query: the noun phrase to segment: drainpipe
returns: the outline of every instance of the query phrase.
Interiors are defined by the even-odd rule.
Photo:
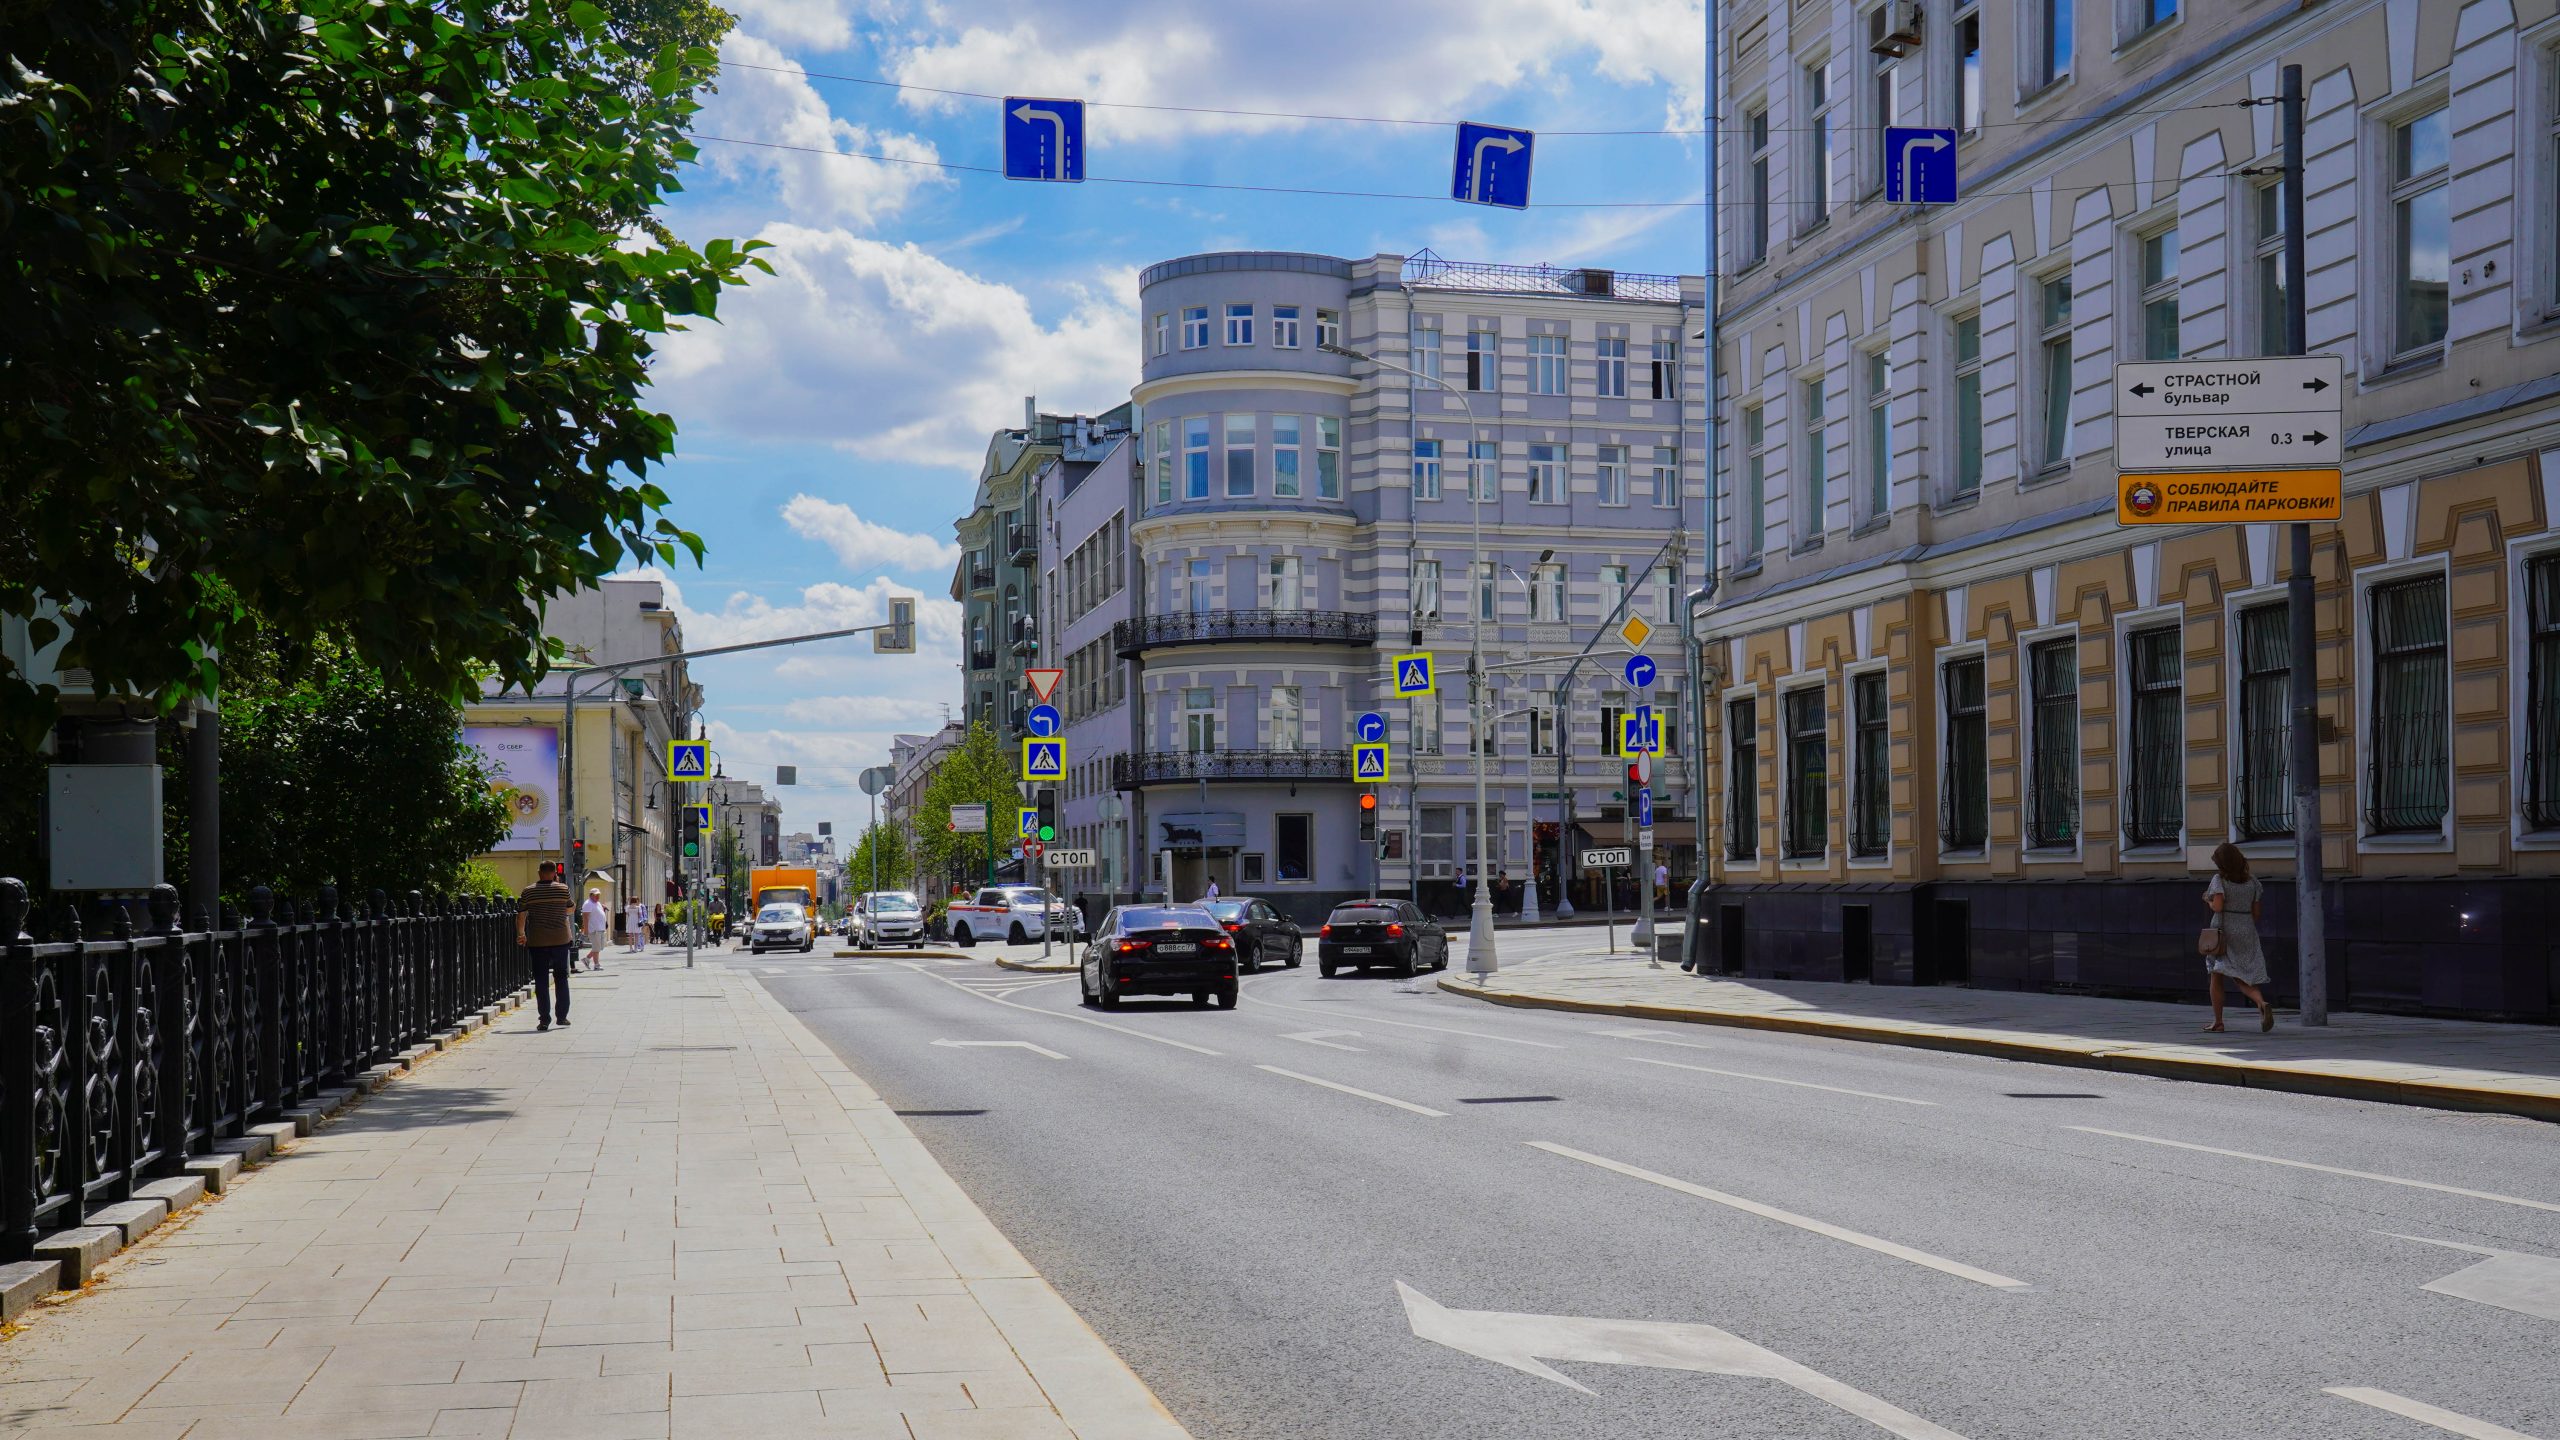
[[[1716,447],[1717,406],[1720,400],[1718,246],[1719,242],[1718,165],[1720,104],[1717,6],[1710,0],[1705,12],[1704,109],[1704,311],[1702,328],[1704,384],[1702,430],[1705,482],[1702,503],[1703,573],[1700,588],[1688,595],[1682,626],[1690,716],[1690,747],[1685,758],[1693,810],[1693,830],[1696,840],[1696,871],[1688,893],[1681,968],[1700,975],[1708,973],[1702,935],[1710,859],[1702,754],[1704,745],[1704,645],[1698,633],[1699,615],[1713,601],[1717,588],[1718,461]]]

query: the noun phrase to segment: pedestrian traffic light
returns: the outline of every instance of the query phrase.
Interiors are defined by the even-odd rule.
[[[1363,842],[1374,843],[1378,837],[1378,797],[1374,791],[1364,791],[1359,795],[1359,839]]]
[[[568,879],[573,889],[584,880],[587,873],[585,857],[586,845],[582,839],[572,839],[570,846],[570,860],[572,873]]]
[[[1037,817],[1034,838],[1043,843],[1056,840],[1057,812],[1057,792],[1054,786],[1037,787],[1035,794]]]

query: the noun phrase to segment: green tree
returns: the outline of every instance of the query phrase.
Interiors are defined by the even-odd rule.
[[[907,889],[914,879],[914,856],[900,827],[880,821],[866,826],[846,861],[847,890],[856,894],[874,890],[874,858],[877,857],[877,888],[884,890]]]
[[[653,342],[765,262],[728,240],[681,244],[650,218],[696,152],[684,134],[728,16],[700,0],[22,0],[0,6],[0,614],[34,615],[40,645],[69,630],[61,665],[89,669],[102,691],[153,697],[165,710],[214,686],[216,660],[257,620],[304,639],[334,635],[395,694],[465,695],[486,672],[525,685],[547,668],[539,601],[641,559],[665,563],[701,544],[667,517],[647,469],[672,454],[675,422],[644,404]],[[0,663],[0,725],[24,745],[52,718],[52,695]]]
[[[926,784],[917,821],[917,845],[929,870],[937,875],[963,880],[984,875],[989,835],[951,832],[948,825],[952,805],[974,802],[986,805],[989,829],[999,846],[1009,846],[1022,800],[1019,785],[1020,760],[1017,752],[1009,751],[985,721],[972,724],[961,742],[944,753]]]

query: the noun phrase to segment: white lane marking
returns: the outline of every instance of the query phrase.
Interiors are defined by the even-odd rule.
[[[1907,1440],[1960,1440],[1964,1437],[1726,1331],[1708,1325],[1451,1309],[1397,1280],[1397,1287],[1414,1336],[1590,1394],[1597,1393],[1548,1366],[1546,1360],[1653,1367],[1705,1374],[1774,1379]]]
[[[1248,1003],[1266,1005],[1314,1014],[1337,1015],[1395,1027],[1446,1033],[1540,1048],[1561,1049],[1566,1047],[1556,1043],[1482,1032],[1396,1020],[1355,1011],[1337,1010],[1330,1006],[1312,1007],[1263,999],[1248,994],[1244,997]]]
[[[1019,1003],[1000,996],[987,994],[968,985],[926,970],[917,962],[909,961],[916,971],[962,993],[1008,1008],[1053,1019],[1081,1023],[1207,1056],[1218,1057],[1223,1053],[1206,1047],[1113,1024],[1082,1015],[1048,1010]]]
[[[1936,1106],[1935,1102],[1745,1072],[1726,1070],[1643,1056],[1620,1056],[1630,1061],[1721,1076],[1789,1086],[1915,1106]]]
[[[2084,1126],[2067,1126],[2063,1128],[2107,1137],[2340,1176],[2375,1181],[2560,1214],[2560,1204],[2377,1173],[2337,1167],[2138,1134]]]
[[[2474,1440],[2536,1440],[2525,1433],[2386,1391],[2368,1387],[2326,1387],[2324,1392],[2432,1426]]]
[[[1354,1053],[1365,1053],[1362,1048],[1340,1044],[1326,1037],[1339,1036],[1359,1037],[1360,1032],[1350,1030],[1328,1029],[1281,1034],[1280,1038],[1294,1040],[1313,1045]]]
[[[1692,1049],[1704,1050],[1718,1048],[1709,1044],[1673,1038],[1639,1028],[1617,1028],[1593,1032],[1605,1036]]]
[[[1271,1065],[1256,1065],[1260,1070],[1401,1109],[1430,1118],[1446,1118],[1448,1113],[1370,1091]]]
[[[1661,1186],[1895,1258],[1992,1288],[2022,1290],[2030,1288],[2027,1283],[1853,1230],[1551,1142],[1529,1141],[1531,1147]]]
[[[956,1048],[1022,1048],[1054,1060],[1065,1060],[1070,1057],[1030,1042],[1018,1040],[967,1040],[937,1039],[931,1042],[935,1047]]]
[[[2424,1290],[2544,1319],[2560,1321],[2560,1259],[2529,1252],[2508,1251],[2396,1232],[2374,1233],[2486,1257],[2475,1264],[2422,1286]]]

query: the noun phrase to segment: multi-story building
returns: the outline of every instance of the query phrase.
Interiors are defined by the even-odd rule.
[[[2193,943],[2209,852],[2236,842],[2264,873],[2278,996],[2293,993],[2286,535],[2278,525],[2118,529],[2111,373],[2117,361],[2282,354],[2285,298],[2277,93],[2283,65],[2307,76],[2307,348],[2344,357],[2345,520],[2314,526],[2320,776],[2330,995],[2354,1007],[2560,1018],[2560,951],[2544,918],[2560,866],[2560,236],[2560,29],[2550,1],[2333,0],[2307,7],[2204,0],[1930,0],[1916,49],[1903,2],[1724,5],[1721,87],[1738,126],[1721,159],[1720,593],[1706,619],[1716,962],[1751,974],[2185,995],[2201,987]],[[1954,126],[1964,199],[1923,209],[1884,206],[1880,125]]]
[[[1127,406],[1096,417],[1043,414],[1026,396],[1024,427],[995,431],[990,439],[970,511],[953,526],[961,552],[950,593],[963,607],[964,724],[988,721],[1003,739],[1020,738],[1030,701],[1024,692],[1021,671],[1044,664],[1037,597],[1042,538],[1033,501],[1035,478],[1071,447],[1084,451],[1129,428]]]
[[[1058,788],[1058,847],[1094,849],[1101,864],[1090,870],[1056,872],[1048,878],[1052,888],[1072,897],[1090,895],[1099,903],[1113,894],[1127,894],[1133,874],[1127,863],[1126,801],[1111,784],[1111,757],[1134,748],[1136,711],[1129,702],[1132,667],[1119,653],[1115,627],[1134,613],[1130,527],[1138,486],[1139,453],[1123,407],[1107,416],[1063,427],[1059,453],[1036,472],[1033,488],[1041,552],[1039,562],[1044,664],[1065,671],[1051,702],[1061,713],[1068,757],[1066,781]]]

